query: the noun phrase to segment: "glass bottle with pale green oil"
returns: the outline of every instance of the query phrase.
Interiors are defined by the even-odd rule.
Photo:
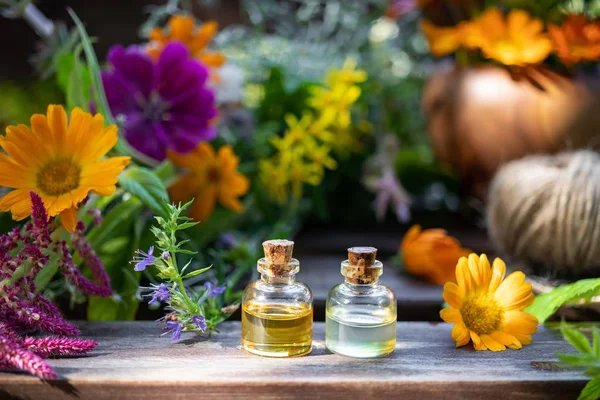
[[[394,292],[378,282],[383,270],[382,262],[376,260],[377,249],[370,247],[353,247],[348,250],[348,260],[343,261],[341,265],[341,272],[346,281],[334,287],[329,293],[326,305],[326,345],[329,350],[335,353],[352,357],[363,358],[371,358],[385,356],[393,352],[396,346],[396,322],[397,318],[396,299]]]

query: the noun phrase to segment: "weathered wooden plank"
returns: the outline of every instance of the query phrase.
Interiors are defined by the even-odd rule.
[[[497,353],[475,351],[470,348],[455,349],[450,338],[451,325],[424,323],[398,323],[398,347],[393,355],[384,359],[357,360],[328,353],[324,345],[324,323],[314,323],[314,351],[307,357],[284,359],[271,359],[251,355],[240,349],[240,326],[238,322],[228,322],[222,325],[222,332],[209,339],[185,333],[180,342],[171,342],[168,338],[159,336],[159,328],[152,322],[81,323],[83,334],[98,341],[99,347],[88,357],[52,360],[52,364],[65,380],[51,384],[24,375],[0,373],[0,398],[15,399],[163,399],[340,399],[391,398],[414,399],[463,399],[467,398],[564,399],[575,398],[587,380],[580,372],[552,368],[556,352],[570,352],[570,347],[561,338],[559,333],[541,327],[532,344],[520,350]]]

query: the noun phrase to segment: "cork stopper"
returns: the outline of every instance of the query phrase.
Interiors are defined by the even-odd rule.
[[[342,273],[346,278],[347,282],[355,284],[368,284],[376,282],[382,273],[382,264],[376,260],[377,249],[373,247],[353,247],[348,249],[348,260],[342,263]]]
[[[287,240],[268,240],[263,242],[263,246],[265,257],[259,261],[259,270],[261,273],[265,273],[271,276],[282,276],[297,272],[298,266],[298,262],[292,258],[294,242]]]
[[[292,258],[294,242],[288,240],[282,239],[284,240],[268,240],[263,242],[263,246],[265,257],[269,263],[278,265],[285,264],[289,263]]]
[[[348,260],[350,265],[357,266],[361,265],[365,267],[369,267],[373,265],[376,261],[377,249],[373,247],[352,247],[348,249]]]

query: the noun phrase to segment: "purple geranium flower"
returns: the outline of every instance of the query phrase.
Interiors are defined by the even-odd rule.
[[[158,160],[164,160],[169,149],[183,154],[192,151],[200,141],[212,140],[216,135],[216,131],[210,124],[210,120],[217,115],[214,95],[207,83],[209,72],[206,67],[199,62],[189,57],[187,49],[181,43],[173,42],[166,46],[155,63],[142,48],[135,46],[126,47],[116,46],[109,51],[108,59],[111,68],[102,72],[102,78],[107,99],[112,113],[122,119],[122,128],[128,142],[139,151]]]
[[[160,301],[164,302],[169,300],[171,296],[169,289],[164,283],[159,284],[161,285],[155,286],[157,285],[152,285],[153,292],[145,296],[151,296],[151,300],[147,304],[152,304],[156,302],[156,301]]]
[[[205,291],[206,289],[209,293],[209,297],[215,297],[221,294],[225,291],[226,287],[225,285],[221,286],[215,286],[212,282],[208,281],[204,284]]]
[[[200,330],[204,331],[208,328],[207,327],[206,321],[204,316],[193,316],[191,319],[193,324],[195,324]]]
[[[133,260],[129,262],[136,264],[134,268],[135,271],[142,271],[146,269],[150,265],[154,263],[155,257],[153,256],[154,246],[150,246],[148,253],[138,249],[136,252],[137,256],[134,256]]]
[[[170,329],[171,333],[171,338],[172,340],[176,340],[180,339],[181,333],[183,328],[183,324],[179,322],[173,321],[167,321],[166,324],[167,328]]]

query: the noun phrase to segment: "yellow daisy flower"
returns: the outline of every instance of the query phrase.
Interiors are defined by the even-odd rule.
[[[168,189],[173,202],[186,202],[195,198],[188,215],[196,221],[204,221],[209,218],[214,210],[217,201],[227,208],[239,213],[243,212],[243,205],[237,198],[249,192],[249,180],[236,170],[240,159],[234,154],[231,145],[223,145],[216,154],[211,144],[207,142],[201,142],[193,152],[185,154],[170,152],[168,157],[176,165],[188,169],[188,173],[184,175]]]
[[[530,344],[532,340],[531,335],[537,331],[538,319],[523,310],[533,302],[534,298],[530,283],[525,282],[525,275],[519,271],[514,272],[504,279],[506,267],[502,259],[496,258],[491,268],[486,255],[470,254],[468,258],[461,257],[456,266],[456,283],[449,282],[444,285],[443,296],[449,307],[441,311],[440,315],[443,320],[454,325],[451,336],[456,343],[456,347],[461,347],[472,341],[476,350],[504,351],[507,347],[518,350],[524,345]]]
[[[47,116],[36,114],[31,117],[31,129],[25,125],[10,126],[6,127],[6,136],[0,136],[0,146],[6,154],[0,153],[0,185],[16,189],[10,192],[0,199],[0,211],[11,211],[14,220],[21,220],[31,215],[30,190],[36,193],[42,198],[49,217],[60,215],[61,221],[67,231],[73,232],[77,222],[76,210],[78,205],[90,192],[105,196],[113,194],[120,174],[130,161],[130,157],[114,157],[103,159],[106,154],[117,142],[117,125],[112,125],[104,129],[104,117],[100,114],[92,115],[79,108],[72,110],[70,122],[62,105],[48,105]]]

